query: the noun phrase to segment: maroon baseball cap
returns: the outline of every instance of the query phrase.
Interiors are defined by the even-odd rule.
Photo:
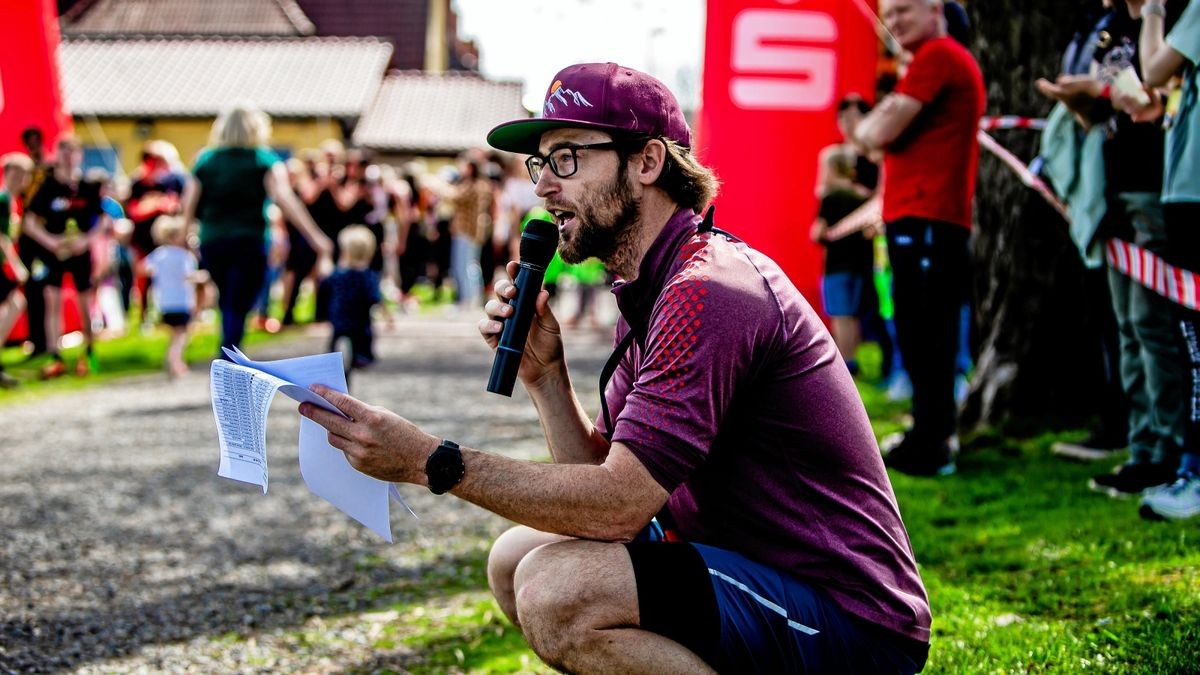
[[[691,132],[675,97],[662,82],[642,72],[610,62],[571,65],[558,73],[546,93],[540,117],[510,121],[496,127],[488,133],[487,142],[496,149],[525,154],[537,154],[541,135],[547,131],[560,128],[580,128],[629,133],[669,139],[685,147],[691,147]]]

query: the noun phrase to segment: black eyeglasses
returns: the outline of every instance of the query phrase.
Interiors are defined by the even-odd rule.
[[[525,162],[531,180],[536,184],[539,180],[544,168],[548,165],[554,175],[560,178],[566,178],[575,174],[578,169],[578,159],[576,154],[578,150],[605,149],[616,149],[627,146],[628,143],[611,141],[599,143],[563,146],[552,151],[547,156],[535,155],[529,157]]]

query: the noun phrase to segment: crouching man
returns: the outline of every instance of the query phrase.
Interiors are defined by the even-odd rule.
[[[575,396],[557,323],[543,290],[518,374],[540,415],[553,463],[519,461],[443,441],[390,412],[323,388],[316,389],[351,419],[304,404],[300,411],[329,430],[331,442],[360,470],[381,479],[427,485],[436,493],[451,493],[521,524],[499,538],[489,559],[489,580],[500,605],[547,664],[572,672],[918,672],[926,661],[931,621],[927,598],[865,410],[835,345],[818,316],[775,263],[699,216],[716,192],[716,179],[690,154],[691,134],[674,96],[657,79],[610,63],[573,65],[560,72],[547,92],[541,117],[500,124],[487,137],[495,148],[526,154],[530,177],[561,229],[560,254],[570,263],[597,256],[620,278],[613,290],[620,312],[601,413],[594,423]],[[512,282],[500,282],[478,329],[493,348],[511,311]]]

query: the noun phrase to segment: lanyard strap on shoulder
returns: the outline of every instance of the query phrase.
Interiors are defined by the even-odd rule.
[[[633,322],[629,322],[631,328],[619,342],[605,364],[601,372],[599,383],[600,400],[606,429],[606,436],[610,442],[614,429],[606,396],[607,386],[624,356],[626,355],[634,340],[638,338],[638,328]],[[710,232],[722,235],[734,241],[741,241],[737,237],[714,226],[715,207],[710,206],[706,213],[702,222],[697,228],[697,233],[701,234]]]
[[[702,222],[698,227],[697,232],[701,234],[710,232],[724,236],[729,239],[735,241],[741,241],[739,238],[724,230],[715,227],[714,221],[715,211],[715,206],[710,206],[706,212]]]
[[[617,345],[602,369],[599,382],[600,400],[605,424],[606,436],[610,441],[614,432],[614,428],[606,398],[606,390],[609,382],[620,362],[628,351],[635,337],[635,332],[631,328]]]

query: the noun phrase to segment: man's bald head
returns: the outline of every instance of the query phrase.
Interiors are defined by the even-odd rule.
[[[882,18],[889,31],[906,50],[912,51],[924,41],[944,35],[945,29],[942,0],[883,0],[880,4]]]

